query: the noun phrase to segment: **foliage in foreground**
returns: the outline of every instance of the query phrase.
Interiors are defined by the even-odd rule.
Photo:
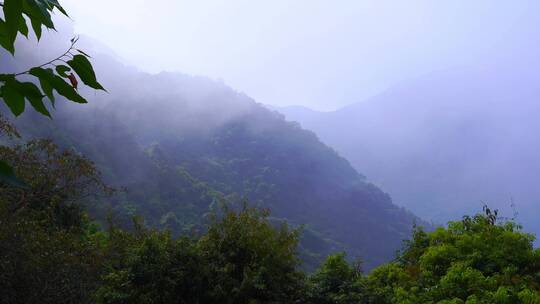
[[[58,57],[40,65],[18,73],[6,73],[0,70],[0,97],[13,115],[18,116],[25,112],[26,100],[39,113],[50,118],[49,107],[43,102],[44,96],[50,100],[52,107],[56,106],[55,101],[54,91],[68,100],[78,103],[87,103],[86,99],[78,93],[78,79],[91,88],[98,90],[105,90],[97,80],[93,67],[89,60],[90,56],[83,51],[75,47],[78,38],[73,38],[67,51]],[[57,10],[67,17],[67,13],[57,0],[4,0],[0,5],[3,15],[0,19],[0,48],[4,49],[15,55],[15,41],[19,34],[28,38],[29,32],[27,21],[30,21],[31,26],[38,41],[41,37],[43,25],[47,29],[55,29],[51,14]],[[0,180],[20,186],[24,186],[24,182],[14,174],[13,169],[4,159],[0,159]]]
[[[110,219],[108,228],[103,230],[89,220],[82,203],[93,195],[110,190],[102,184],[93,164],[81,156],[70,151],[61,151],[50,141],[42,140],[0,149],[0,156],[15,164],[16,173],[27,181],[28,187],[22,188],[0,182],[0,291],[0,303],[123,303],[249,303],[253,302],[280,303],[294,302],[302,292],[303,277],[297,256],[298,231],[283,225],[276,227],[268,219],[268,212],[244,206],[238,211],[224,209],[223,214],[216,214],[204,236],[197,238],[173,238],[169,232],[149,229],[136,219],[132,231],[120,230]]]
[[[441,227],[432,232],[427,233],[419,228],[415,230],[411,241],[406,242],[404,249],[395,262],[380,267],[372,272],[367,279],[367,284],[372,287],[372,303],[540,303],[540,250],[533,248],[533,236],[520,231],[520,227],[512,221],[498,221],[497,212],[485,207],[484,212],[473,217],[466,216],[460,221],[448,223],[448,228]]]
[[[23,145],[0,148],[0,157],[15,164],[16,173],[27,181],[26,189],[0,182],[0,291],[0,303],[323,303],[540,303],[540,250],[533,248],[533,237],[522,232],[513,221],[500,221],[496,213],[486,208],[484,213],[455,222],[429,233],[417,228],[394,262],[383,265],[364,276],[359,264],[350,264],[342,253],[330,256],[312,275],[301,272],[297,252],[299,231],[268,221],[268,211],[244,206],[237,210],[226,209],[214,215],[205,233],[197,237],[173,237],[169,232],[149,229],[139,220],[135,220],[131,231],[119,229],[111,219],[104,230],[90,220],[84,208],[84,202],[94,195],[108,191],[92,163],[76,153],[59,150],[51,141],[33,141]]]

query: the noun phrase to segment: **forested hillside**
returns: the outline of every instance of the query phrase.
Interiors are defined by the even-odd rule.
[[[56,30],[55,13],[69,16],[57,0],[0,0],[0,56],[0,304],[39,303],[64,304],[255,304],[417,304],[540,304],[540,249],[534,247],[535,236],[522,231],[517,213],[507,218],[484,203],[482,211],[435,228],[394,204],[389,196],[352,167],[347,160],[304,128],[218,81],[176,73],[147,74],[128,67],[102,45],[79,37],[47,36],[48,48],[34,49],[32,34],[39,42],[43,29]],[[449,169],[466,170],[469,193],[481,193],[487,183],[473,179],[500,172],[501,159],[483,151],[494,146],[507,163],[520,156],[524,164],[535,164],[535,145],[511,154],[491,142],[486,130],[520,140],[503,141],[518,149],[524,143],[537,143],[525,128],[539,126],[530,122],[539,106],[525,102],[519,110],[505,101],[530,98],[537,92],[525,83],[517,93],[500,90],[488,95],[467,112],[463,104],[427,103],[446,82],[458,83],[453,74],[431,82],[433,91],[414,85],[415,105],[378,100],[383,108],[350,108],[330,114],[342,119],[331,134],[342,134],[342,143],[357,144],[348,137],[350,127],[364,126],[356,131],[371,138],[364,143],[367,157],[377,157],[377,147],[396,148],[389,155],[399,156],[403,149],[417,153],[424,140],[439,146],[436,155],[422,154],[416,165],[441,169],[436,176],[446,178],[433,182],[409,163],[392,163],[398,169],[409,168],[407,176],[399,175],[402,190],[420,180],[430,188],[414,197],[422,202],[460,176]],[[114,7],[127,11],[142,3],[116,1],[105,8],[96,1],[85,8],[113,15],[105,30],[123,16]],[[292,112],[311,122],[327,119],[328,114],[298,107]],[[398,130],[381,131],[380,115],[397,122]],[[535,172],[515,179],[525,188],[534,186]],[[442,152],[457,153],[452,148],[465,131],[469,137],[459,145],[457,160]],[[508,117],[528,123],[503,126],[494,122]],[[457,191],[446,199],[459,206],[463,192]],[[478,167],[472,152],[484,155],[485,163]],[[162,24],[144,19],[145,25],[166,29]],[[493,115],[476,124],[480,111]],[[349,113],[356,114],[355,124],[346,124]],[[145,2],[140,8],[152,12],[153,6]],[[161,51],[171,41],[161,37]],[[464,92],[445,93],[452,100]],[[138,41],[142,35],[136,35],[137,47],[150,47]],[[411,123],[401,116],[410,111]],[[479,88],[463,86],[465,93]],[[497,107],[489,107],[491,98],[497,101]],[[164,53],[148,54],[153,60]],[[370,169],[384,166],[375,161]],[[486,171],[476,175],[470,168]],[[20,34],[31,40],[16,40]],[[419,136],[406,132],[411,127]],[[141,33],[130,27],[129,34]],[[513,174],[513,167],[502,171]]]
[[[330,252],[346,250],[351,258],[362,258],[367,269],[391,259],[403,240],[407,238],[414,222],[421,222],[408,212],[395,206],[388,195],[368,182],[334,151],[320,142],[313,133],[300,128],[298,124],[285,121],[281,115],[268,110],[251,99],[219,82],[175,73],[147,74],[125,67],[109,57],[95,57],[96,70],[110,93],[95,93],[87,106],[76,106],[57,101],[52,121],[29,111],[14,122],[25,138],[51,138],[62,147],[75,149],[96,163],[108,184],[120,189],[112,198],[89,202],[91,214],[103,219],[111,207],[126,224],[133,215],[141,216],[153,227],[169,227],[175,235],[204,231],[205,216],[221,199],[233,204],[246,199],[252,204],[271,209],[274,222],[286,221],[295,226],[303,225],[302,250],[306,268],[312,268]],[[31,65],[35,57],[19,61],[17,65]]]

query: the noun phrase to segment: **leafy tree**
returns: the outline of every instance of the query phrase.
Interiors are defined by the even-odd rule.
[[[99,285],[104,255],[101,250],[103,235],[89,219],[82,206],[83,200],[89,195],[105,188],[99,179],[99,175],[91,162],[71,151],[61,151],[49,141],[42,140],[12,147],[0,147],[0,157],[13,163],[15,173],[26,181],[26,187],[19,187],[0,181],[0,291],[0,303],[91,303],[92,295]],[[7,123],[2,129],[10,134],[17,134]]]
[[[170,233],[144,229],[140,224],[133,234],[114,229],[110,233],[109,243],[114,252],[106,255],[112,257],[108,263],[111,271],[104,276],[104,283],[97,292],[98,303],[293,303],[300,298],[303,291],[303,274],[297,269],[298,263],[296,255],[297,231],[290,231],[285,225],[276,230],[267,219],[267,212],[245,207],[239,212],[228,210],[220,217],[216,217],[209,227],[208,232],[197,241],[183,237],[175,240]]]
[[[91,299],[94,292],[99,285],[102,268],[103,257],[100,250],[102,236],[95,226],[91,224],[85,216],[81,217],[81,226],[68,229],[51,228],[55,223],[48,222],[46,216],[38,214],[18,214],[14,216],[8,209],[2,197],[0,204],[0,288],[0,303],[92,303]]]
[[[130,233],[114,228],[109,231],[106,268],[110,269],[103,277],[103,284],[96,293],[97,303],[204,303],[206,293],[208,289],[207,282],[208,276],[205,270],[205,264],[193,240],[184,237],[174,240],[169,233],[145,229],[140,226],[135,233]]]
[[[72,38],[70,48],[61,55],[43,64],[18,73],[4,74],[0,73],[0,97],[15,116],[22,114],[25,109],[25,99],[38,112],[46,116],[51,117],[48,107],[44,104],[43,100],[46,95],[54,106],[54,91],[63,96],[67,99],[79,103],[88,103],[77,91],[78,85],[77,77],[86,85],[92,88],[100,90],[105,90],[98,82],[87,54],[75,47],[78,38]],[[4,0],[0,5],[3,10],[3,18],[0,17],[0,46],[14,55],[16,37],[20,34],[28,38],[28,32],[27,18],[30,22],[34,33],[38,40],[41,38],[42,28],[44,26],[49,29],[55,29],[51,14],[55,9],[68,16],[66,12],[57,0]],[[0,179],[16,184],[21,182],[15,177],[13,170],[5,160],[0,159]],[[33,81],[25,81],[30,77],[34,77]],[[34,83],[39,83],[39,87]]]
[[[199,247],[208,265],[210,273],[210,294],[215,303],[292,303],[301,296],[303,276],[297,269],[299,262],[297,256],[298,230],[290,230],[286,224],[282,224],[276,229],[268,219],[269,211],[250,208],[246,205],[238,212],[226,209],[223,215],[214,219],[207,232],[199,241]]]
[[[533,247],[533,236],[520,231],[520,227],[511,220],[501,221],[496,212],[484,207],[484,213],[471,217],[465,216],[462,221],[450,222],[447,228],[439,228],[432,232],[427,233],[419,229],[415,230],[412,240],[406,243],[405,249],[394,263],[382,266],[371,273],[368,279],[371,295],[375,303],[535,303],[540,300],[540,250]]]
[[[309,299],[310,303],[327,304],[344,304],[363,303],[364,299],[364,283],[359,264],[351,266],[347,261],[344,253],[341,253],[328,256],[326,260],[309,279]]]

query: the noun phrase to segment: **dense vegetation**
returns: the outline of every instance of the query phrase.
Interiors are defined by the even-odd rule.
[[[38,39],[42,23],[54,27],[49,15],[54,9],[63,10],[56,0],[10,0],[2,7],[9,24],[22,26],[9,28],[10,41],[8,51],[18,53],[16,60],[6,52],[0,54],[4,76],[0,77],[0,85],[7,90],[18,79],[29,79],[28,87],[39,83],[43,92],[36,93],[40,101],[47,95],[55,109],[48,105],[38,108],[38,114],[24,110],[25,98],[2,93],[1,97],[6,104],[0,111],[21,116],[14,120],[26,138],[50,138],[61,147],[73,149],[95,161],[106,182],[122,190],[109,199],[97,197],[84,202],[90,213],[103,223],[109,209],[116,213],[120,227],[129,227],[131,215],[142,215],[149,227],[171,229],[173,236],[199,234],[205,230],[206,219],[219,201],[235,202],[246,198],[254,204],[272,210],[273,222],[286,221],[295,227],[305,225],[300,245],[305,268],[313,269],[328,253],[345,249],[352,257],[363,257],[368,268],[389,260],[403,239],[407,236],[416,217],[392,204],[390,197],[369,183],[332,149],[320,143],[315,135],[269,111],[249,98],[220,83],[199,77],[165,73],[150,75],[127,68],[108,56],[93,57],[97,74],[86,58],[86,53],[74,47],[75,39],[63,47],[69,39],[60,35],[43,35],[49,47],[36,52],[35,45],[22,41],[15,42],[17,33],[25,35],[25,17],[30,19]],[[96,90],[90,104],[70,106],[64,99],[85,103],[86,89],[77,85],[78,80]],[[111,94],[100,93],[101,85],[96,79],[96,73]],[[53,71],[35,74],[32,66]],[[42,8],[38,14],[30,9],[34,4]],[[56,46],[64,53],[59,58]],[[53,112],[54,121],[46,119]],[[22,93],[31,103],[35,100]],[[353,226],[359,233],[350,233]]]
[[[257,206],[272,209],[272,220],[280,221],[285,220],[294,226],[305,225],[304,233],[300,243],[303,260],[307,268],[312,269],[330,252],[347,251],[351,259],[359,257],[364,260],[368,269],[391,259],[403,239],[407,238],[414,221],[421,222],[415,216],[393,204],[389,196],[368,182],[334,151],[321,143],[313,133],[305,130],[222,84],[202,78],[166,73],[151,75],[130,70],[110,59],[96,56],[94,60],[100,78],[111,93],[94,96],[92,105],[78,106],[57,101],[53,121],[32,113],[25,113],[14,121],[26,138],[51,138],[61,147],[74,149],[96,162],[107,183],[127,191],[120,191],[112,198],[107,200],[97,199],[89,205],[90,212],[98,218],[104,218],[108,208],[115,209],[121,218],[122,225],[129,225],[131,215],[143,215],[148,226],[159,228],[169,227],[175,235],[203,230],[204,218],[218,200],[239,201],[245,198]],[[353,227],[359,233],[351,233]]]
[[[210,214],[205,231],[198,235],[174,237],[168,230],[155,230],[144,225],[140,218],[135,217],[128,231],[116,225],[114,213],[101,225],[91,219],[84,206],[99,196],[110,197],[112,190],[103,184],[94,164],[72,150],[61,150],[49,140],[38,140],[0,149],[0,156],[13,163],[17,174],[28,183],[25,189],[6,183],[0,183],[0,285],[0,303],[318,303],[540,303],[540,249],[532,249],[533,236],[520,232],[520,228],[512,220],[501,220],[495,211],[485,208],[484,213],[455,222],[428,233],[418,227],[393,262],[380,266],[367,274],[362,273],[361,263],[350,264],[343,254],[330,255],[311,275],[301,271],[297,245],[302,231],[271,220],[268,211],[250,207],[245,203],[229,208],[225,205]],[[3,121],[1,129],[15,137],[14,129]]]
[[[79,80],[86,85],[97,90],[105,90],[97,80],[92,65],[89,60],[90,56],[75,46],[79,38],[72,38],[69,48],[62,54],[52,59],[23,71],[7,73],[0,71],[0,97],[12,114],[18,116],[24,112],[27,102],[39,113],[45,116],[51,117],[49,109],[42,100],[47,97],[54,106],[55,101],[54,92],[76,103],[87,103],[86,99],[79,94],[78,89]],[[0,47],[15,56],[15,44],[18,34],[28,38],[30,32],[27,23],[30,23],[35,36],[39,42],[43,28],[56,30],[51,16],[57,10],[67,17],[67,13],[57,0],[4,0],[0,5],[2,12],[0,19]],[[0,179],[20,185],[24,182],[16,177],[9,163],[4,160],[0,159]],[[30,82],[28,78],[33,78]]]
[[[364,274],[363,269],[388,260],[416,217],[393,205],[387,195],[367,181],[331,149],[319,142],[315,135],[263,108],[246,97],[214,82],[169,74],[151,76],[123,69],[109,74],[109,80],[122,78],[113,101],[94,98],[104,104],[78,112],[57,102],[57,119],[52,123],[30,113],[16,121],[25,138],[0,114],[0,303],[383,303],[540,303],[540,250],[533,247],[534,236],[523,233],[513,220],[500,219],[497,212],[485,207],[484,212],[426,233],[418,226],[393,261]],[[78,79],[93,89],[102,89],[84,52],[74,48],[75,38],[64,55],[21,73],[0,74],[0,95],[6,106],[2,111],[21,116],[27,100],[40,115],[52,116],[42,100],[47,96],[55,106],[53,90],[67,99],[81,103],[87,102],[78,92]],[[27,17],[39,40],[42,25],[54,29],[50,14],[55,8],[68,15],[56,0],[6,0],[0,3],[5,15],[0,20],[0,45],[12,53],[18,33],[28,36]],[[365,258],[351,263],[340,249]],[[34,76],[33,82],[19,82],[20,77]],[[10,68],[22,63],[9,61]]]

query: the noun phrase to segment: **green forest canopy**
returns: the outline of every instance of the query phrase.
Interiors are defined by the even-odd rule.
[[[540,250],[533,248],[533,236],[522,232],[512,220],[502,220],[486,206],[484,212],[426,233],[419,226],[393,262],[379,266],[368,274],[362,273],[361,263],[349,264],[342,253],[331,255],[312,274],[300,270],[297,247],[301,230],[292,229],[285,224],[277,226],[268,219],[268,211],[252,208],[245,204],[235,209],[221,209],[213,213],[206,232],[199,236],[173,238],[169,232],[146,228],[140,219],[135,218],[131,229],[125,230],[116,227],[113,216],[102,226],[91,220],[81,202],[90,195],[106,195],[108,189],[102,182],[93,164],[78,154],[60,150],[49,140],[36,140],[25,144],[0,148],[0,157],[14,162],[16,173],[27,181],[29,187],[23,188],[0,182],[0,257],[0,303],[301,303],[540,303]]]

